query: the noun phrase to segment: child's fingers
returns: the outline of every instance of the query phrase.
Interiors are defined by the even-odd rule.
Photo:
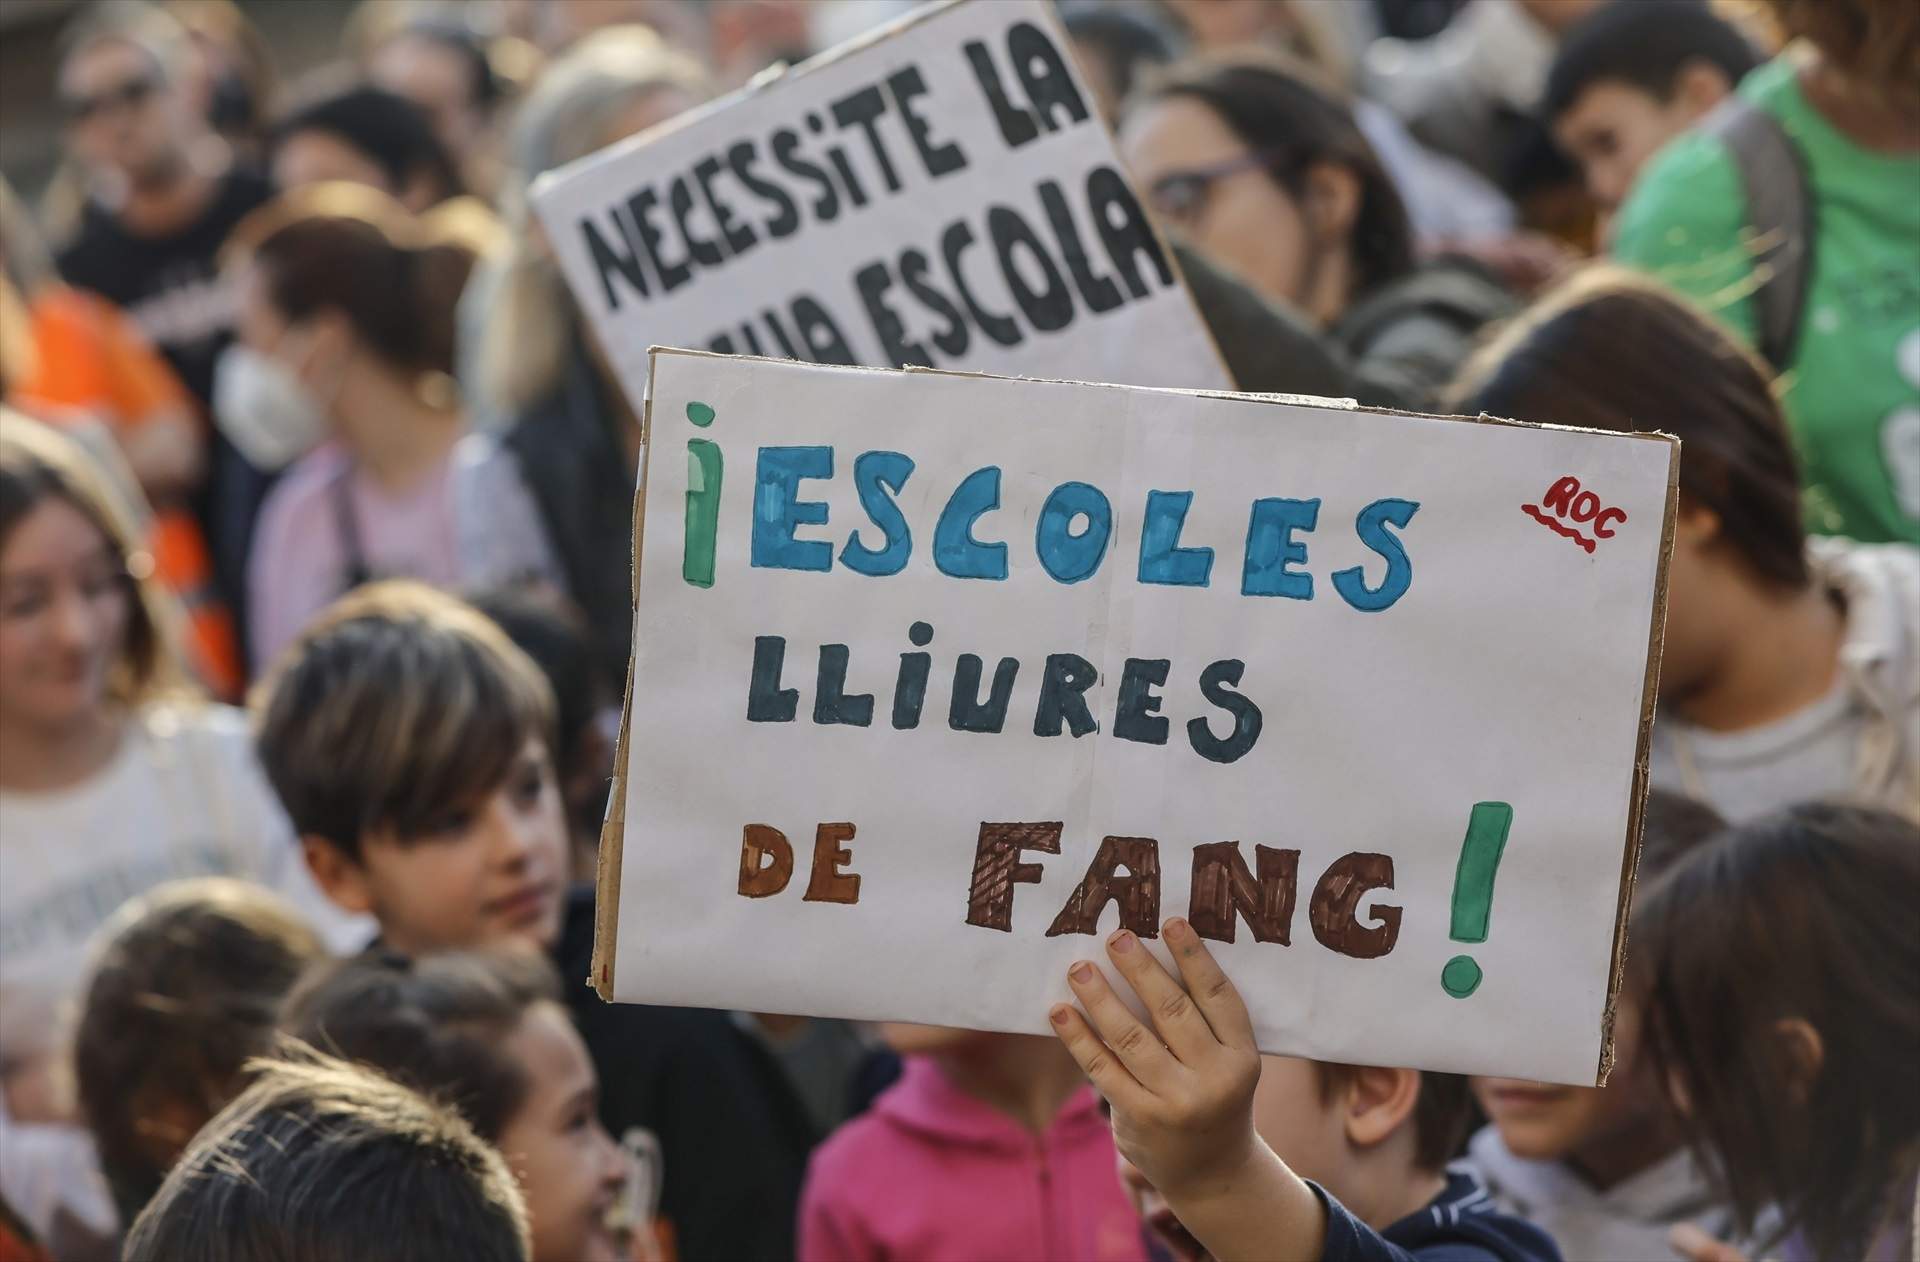
[[[1149,1091],[1158,1091],[1167,1085],[1170,1075],[1179,1069],[1178,1063],[1152,1030],[1137,1019],[1108,984],[1102,972],[1089,962],[1081,961],[1069,970],[1069,982],[1092,1027],[1134,1078]]]
[[[1056,1004],[1049,1014],[1056,1033],[1097,1091],[1123,1111],[1137,1108],[1145,1099],[1145,1091],[1092,1030],[1078,1010],[1067,1004]]]
[[[1169,948],[1188,992],[1220,1043],[1246,1051],[1256,1050],[1250,1017],[1237,991],[1189,923],[1178,917],[1167,920],[1162,930],[1162,938]]]
[[[1122,928],[1107,940],[1110,958],[1146,1008],[1161,1040],[1182,1063],[1193,1066],[1221,1043],[1184,988],[1132,933]]]

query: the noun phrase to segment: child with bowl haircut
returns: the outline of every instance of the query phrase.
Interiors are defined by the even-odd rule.
[[[617,1140],[636,1128],[657,1137],[665,1169],[660,1208],[680,1257],[783,1260],[791,1255],[797,1193],[815,1129],[772,1055],[720,1011],[606,1004],[589,987],[594,905],[591,886],[568,887],[568,829],[553,763],[554,704],[546,679],[500,628],[468,604],[420,583],[397,581],[364,586],[335,603],[297,636],[253,698],[261,763],[285,803],[319,886],[341,907],[369,912],[380,924],[379,949],[415,959],[438,951],[521,945],[548,952],[565,982],[563,998],[603,1084],[600,1120]]]

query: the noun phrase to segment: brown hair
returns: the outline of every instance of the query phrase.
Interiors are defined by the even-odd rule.
[[[309,624],[256,687],[252,697],[260,761],[300,835],[320,837],[358,859],[363,835],[384,826],[404,841],[422,835],[447,814],[493,791],[504,781],[528,740],[538,738],[553,746],[553,700],[545,677],[493,622],[456,598],[416,582],[390,581],[364,586],[341,598]]]
[[[1713,318],[1654,281],[1602,264],[1580,272],[1520,314],[1469,362],[1446,398],[1449,410],[1529,421],[1626,432],[1667,431],[1683,440],[1679,482],[1682,495],[1717,514],[1722,536],[1760,581],[1794,590],[1811,582],[1806,559],[1798,464],[1766,367]]]
[[[9,409],[0,408],[0,554],[17,525],[49,498],[62,500],[81,514],[98,530],[127,572],[129,613],[123,648],[107,682],[108,698],[131,709],[170,694],[189,694],[185,672],[175,646],[175,610],[152,578],[153,559],[141,544],[129,510],[79,443],[49,427]]]
[[[481,249],[476,242],[456,239],[443,227],[458,222],[414,216],[380,190],[352,183],[322,183],[290,190],[237,225],[227,251],[233,263],[250,261],[262,269],[270,302],[289,321],[300,321],[330,310],[345,316],[366,348],[403,373],[452,375],[456,363],[456,306]]]
[[[287,1002],[281,1025],[285,1032],[325,1052],[370,1067],[455,1109],[484,1140],[495,1142],[525,1101],[529,1085],[524,1067],[502,1047],[534,1003],[559,1000],[558,978],[545,956],[522,950],[441,953],[415,962],[384,952],[343,961],[306,978]]]
[[[1301,197],[1309,169],[1320,164],[1338,165],[1352,172],[1360,184],[1360,198],[1349,245],[1356,298],[1413,270],[1414,260],[1412,223],[1398,190],[1340,94],[1305,67],[1274,53],[1197,56],[1153,73],[1143,85],[1142,100],[1186,96],[1212,109],[1250,150],[1269,157],[1267,172],[1293,198]]]
[[[1781,810],[1727,832],[1686,859],[1655,886],[1633,919],[1633,946],[1646,955],[1652,984],[1646,1036],[1703,1162],[1721,1183],[1747,1232],[1769,1204],[1782,1212],[1780,1234],[1802,1231],[1819,1258],[1861,1257],[1893,1198],[1909,1194],[1920,1136],[1920,937],[1913,920],[1920,899],[1920,827],[1885,810],[1810,802]],[[1817,1030],[1821,1052],[1816,1066],[1798,1065],[1775,1027],[1784,1020],[1802,1020]]]
[[[1412,1116],[1416,1167],[1423,1172],[1439,1172],[1458,1155],[1473,1121],[1473,1102],[1467,1077],[1455,1074],[1421,1071],[1418,1093]],[[1313,1061],[1322,1100],[1330,1101],[1362,1071],[1362,1067],[1345,1063]]]
[[[74,1059],[80,1102],[122,1221],[130,1221],[153,1194],[194,1130],[239,1092],[242,1065],[269,1049],[279,1006],[303,969],[324,957],[324,948],[311,928],[281,898],[258,886],[229,878],[205,878],[164,884],[123,906],[103,928],[76,1035]],[[152,1116],[160,1104],[176,1105],[195,1122],[178,1138],[153,1134]]]
[[[199,1134],[131,1229],[120,1256],[130,1262],[403,1262],[426,1255],[476,1262],[526,1262],[531,1248],[524,1199],[503,1158],[454,1113],[377,1074],[292,1046],[277,1060],[251,1062],[254,1083]]]
[[[1804,38],[1817,47],[1830,64],[1883,98],[1884,103],[1908,110],[1920,109],[1920,7],[1907,0],[1760,0],[1785,38]]]

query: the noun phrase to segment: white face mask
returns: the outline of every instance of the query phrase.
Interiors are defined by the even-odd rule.
[[[328,435],[328,425],[324,410],[309,389],[279,360],[237,342],[224,352],[217,364],[214,383],[213,412],[219,428],[249,462],[262,471],[279,470],[313,449]]]

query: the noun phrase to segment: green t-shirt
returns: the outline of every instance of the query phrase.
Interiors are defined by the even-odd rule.
[[[1920,155],[1893,157],[1864,150],[1841,134],[1805,100],[1791,60],[1782,56],[1752,72],[1737,90],[1777,120],[1803,153],[1813,196],[1815,227],[1807,301],[1792,362],[1781,378],[1784,402],[1803,466],[1809,529],[1873,542],[1920,541]],[[1753,255],[1745,194],[1735,161],[1720,139],[1690,132],[1668,144],[1643,171],[1621,213],[1612,252],[1621,262],[1656,275],[1715,312],[1751,344],[1756,335]]]

